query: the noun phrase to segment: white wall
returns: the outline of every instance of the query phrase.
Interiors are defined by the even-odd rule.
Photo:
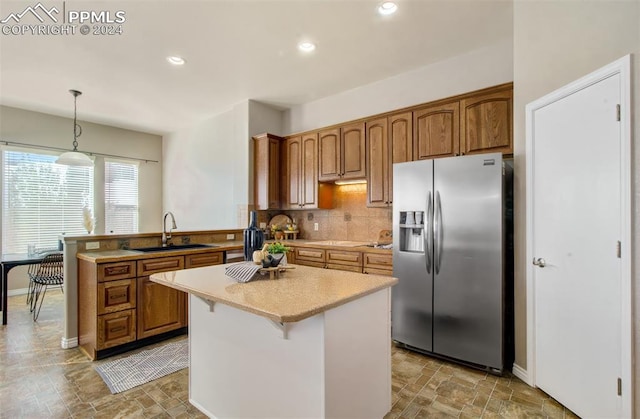
[[[284,115],[283,111],[274,108],[270,106],[250,99],[249,104],[249,135],[252,137],[259,134],[266,133],[281,135],[283,131],[283,125]],[[250,195],[248,201],[250,205],[250,209],[254,208],[254,168],[253,141],[252,139],[249,148],[249,167],[250,171],[249,176],[249,191]]]
[[[513,45],[510,38],[502,42],[424,67],[312,102],[294,107],[285,113],[284,133],[288,134],[315,129],[405,107],[427,102],[507,82],[513,81]]]
[[[164,209],[175,214],[179,230],[193,230],[239,228],[247,227],[248,220],[248,212],[253,201],[253,144],[250,136],[265,132],[277,134],[282,131],[282,112],[261,103],[253,101],[245,101],[234,106],[228,111],[208,119],[188,129],[168,135],[163,139],[164,159]]]
[[[206,120],[191,128],[168,135],[163,139],[164,169],[163,183],[164,191],[163,210],[175,213],[178,230],[197,230],[235,228],[240,227],[237,221],[238,204],[247,204],[248,188],[248,146],[247,135],[248,103],[244,102],[234,106],[226,112]]]
[[[635,108],[632,112],[635,128],[634,160],[636,165],[634,171],[635,181],[634,224],[635,261],[640,260],[640,169],[640,149],[636,140],[640,137],[640,115],[638,108],[640,93],[640,1],[588,1],[570,1],[537,2],[516,1],[514,8],[514,77],[515,93],[514,116],[515,165],[516,272],[516,364],[527,369],[526,349],[525,262],[525,182],[525,108],[526,104],[627,54],[635,53],[633,84]],[[637,263],[633,271],[636,305],[640,300],[640,278]],[[640,313],[636,310],[634,325],[636,331],[640,325]],[[636,407],[640,402],[640,386],[636,386]],[[636,335],[636,356],[640,348],[640,335]]]
[[[161,230],[162,193],[162,140],[161,136],[80,121],[83,131],[78,140],[78,150],[132,157],[159,161],[156,163],[139,163],[139,204],[140,208],[139,225],[139,232],[156,232]],[[0,106],[0,140],[38,145],[71,149],[73,140],[73,119],[61,117],[4,106]],[[95,173],[95,200],[96,234],[104,234],[104,158],[97,156],[96,160]],[[11,271],[9,282],[9,290],[26,288],[27,284],[25,271],[17,268]]]

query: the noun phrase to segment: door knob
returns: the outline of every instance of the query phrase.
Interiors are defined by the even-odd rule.
[[[546,266],[546,263],[544,259],[542,258],[537,258],[537,260],[534,256],[532,263],[533,263],[533,265],[543,268]]]

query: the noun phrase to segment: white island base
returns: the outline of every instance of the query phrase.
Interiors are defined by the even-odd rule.
[[[189,302],[190,402],[204,413],[213,418],[382,418],[391,408],[390,288],[386,288],[302,320],[290,323],[280,324],[261,316],[220,303],[213,304],[191,293]]]

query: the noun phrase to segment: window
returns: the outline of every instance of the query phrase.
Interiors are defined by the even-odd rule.
[[[138,233],[138,164],[106,160],[105,163],[105,232],[121,234],[134,233]]]
[[[74,167],[58,165],[54,163],[58,155],[39,150],[17,149],[9,147],[2,150],[2,253],[27,253],[27,244],[34,244],[39,249],[50,249],[58,247],[58,236],[62,233],[69,235],[79,235],[88,233],[84,227],[83,207],[88,207],[93,213],[93,167]]]

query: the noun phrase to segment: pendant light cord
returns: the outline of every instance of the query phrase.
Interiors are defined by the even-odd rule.
[[[82,127],[78,124],[77,123],[77,96],[83,93],[80,92],[75,90],[70,90],[70,91],[74,96],[74,132],[73,151],[77,153],[77,147],[78,145],[77,138],[81,136],[82,132]]]

